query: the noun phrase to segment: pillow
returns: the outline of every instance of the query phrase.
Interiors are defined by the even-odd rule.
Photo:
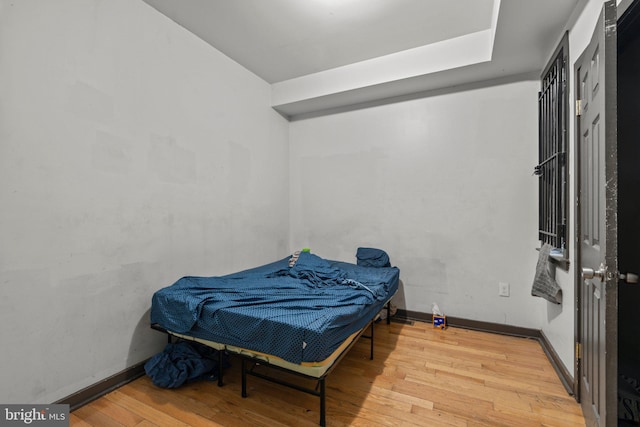
[[[390,260],[388,254],[384,251],[380,249],[372,248],[367,248],[361,247],[357,249],[356,259],[357,257],[357,265],[365,267],[391,267]]]

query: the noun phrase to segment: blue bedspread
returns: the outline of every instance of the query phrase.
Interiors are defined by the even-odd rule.
[[[157,291],[152,298],[151,320],[170,331],[274,355],[294,363],[321,361],[330,355],[349,335],[365,326],[397,290],[399,275],[397,267],[369,268],[347,263],[326,260],[310,253],[303,252],[293,267],[289,267],[287,258],[259,267],[224,276],[214,277],[183,277],[171,286]]]

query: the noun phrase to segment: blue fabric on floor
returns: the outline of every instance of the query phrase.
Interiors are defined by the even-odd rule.
[[[213,380],[217,379],[218,356],[217,350],[195,342],[180,341],[180,342],[167,344],[162,352],[152,357],[144,366],[145,371],[155,385],[164,388],[175,388],[179,387],[185,383],[203,379],[209,380]]]

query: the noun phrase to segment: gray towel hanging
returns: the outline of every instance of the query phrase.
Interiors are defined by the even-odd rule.
[[[541,297],[555,304],[561,304],[562,300],[562,290],[550,273],[549,268],[549,257],[552,247],[547,243],[545,243],[540,250],[534,279],[531,294],[535,296]]]

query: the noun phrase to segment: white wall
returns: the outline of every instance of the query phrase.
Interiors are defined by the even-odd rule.
[[[53,402],[147,358],[162,348],[165,338],[148,328],[148,311],[153,292],[187,274],[212,276],[274,260],[288,253],[288,123],[270,108],[270,86],[140,1],[120,0],[26,0],[18,1],[0,0],[0,243],[0,339],[2,343],[0,403]]]
[[[537,157],[537,80],[495,82],[436,93],[429,97],[294,122],[290,126],[291,192],[291,232],[293,249],[307,246],[318,254],[353,261],[358,245],[384,248],[401,271],[404,289],[394,302],[410,311],[429,312],[434,301],[450,316],[539,329],[543,321],[546,301],[530,295],[537,257],[537,178],[532,175]],[[498,296],[498,282],[510,283],[511,297]]]

